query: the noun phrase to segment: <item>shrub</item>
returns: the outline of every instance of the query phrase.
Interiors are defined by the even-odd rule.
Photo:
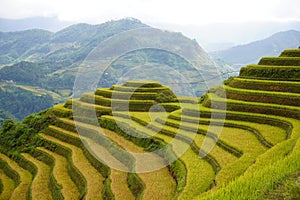
[[[128,173],[127,180],[128,186],[132,193],[138,200],[142,199],[143,195],[143,193],[146,187],[142,180],[134,173]]]
[[[170,90],[165,90],[158,92],[156,95],[156,102],[160,103],[171,102],[178,102],[176,95]]]
[[[264,65],[281,66],[300,66],[300,58],[298,57],[263,57],[259,62],[258,64],[260,65]]]
[[[49,181],[49,188],[52,194],[53,198],[59,200],[63,200],[64,198],[61,192],[62,187],[59,185],[53,174],[53,170],[55,163],[55,159],[51,156],[47,154],[46,154],[42,151],[38,150],[40,149],[34,149],[36,150],[32,152],[31,155],[42,162],[43,162],[48,165],[51,169],[51,171]]]
[[[300,83],[298,82],[286,81],[282,81],[262,80],[250,79],[238,78],[231,78],[233,79],[228,79],[225,83],[225,85],[232,86],[230,87],[238,88],[256,90],[272,91],[283,92],[300,93]]]
[[[72,158],[72,152],[71,150],[60,145],[51,141],[44,141],[44,147],[51,151],[53,151],[58,154],[61,155],[66,158],[68,162],[68,166],[67,169],[70,176],[72,180],[75,184],[77,187],[80,194],[81,199],[82,198],[85,196],[86,192],[86,180],[80,171],[74,166]]]
[[[253,102],[257,102],[272,103],[283,105],[285,105],[300,106],[300,95],[298,94],[286,93],[282,93],[263,91],[250,90],[238,89],[232,88],[227,86],[223,86],[223,87],[226,91],[226,98]],[[223,93],[221,89],[221,93],[215,92],[220,96],[225,97],[222,93]]]
[[[132,87],[136,87],[140,88],[138,87],[147,88],[160,87],[162,86],[159,82],[155,81],[140,81],[136,80],[138,81],[125,81],[127,82],[123,85],[126,86]]]
[[[104,116],[100,118],[100,123],[101,127],[103,127],[113,131],[119,135],[132,142],[138,146],[143,147],[145,151],[152,151],[162,149],[166,144],[164,141],[158,138],[150,137],[141,137],[141,135],[145,134],[133,127],[118,119],[118,124],[116,124],[116,117],[108,116]],[[177,182],[176,195],[174,196],[178,196],[183,189],[186,183],[186,174],[187,172],[182,161],[178,160],[169,165],[169,169],[171,173]],[[165,152],[158,152],[167,160],[174,160],[175,153],[173,152],[172,148],[166,148]],[[130,131],[130,135],[126,134],[127,131]],[[122,129],[118,126],[123,125]]]
[[[130,91],[126,92],[122,91],[113,90],[102,88],[100,88],[96,90],[95,95],[102,96],[108,98],[120,99],[135,100],[155,100],[156,96],[156,92],[144,92]]]
[[[143,92],[150,93],[155,92],[156,94],[156,92],[168,89],[170,88],[166,86],[152,87],[147,88],[145,87],[133,87],[117,85],[113,85],[111,89],[112,90],[116,91],[131,92]]]
[[[300,57],[300,49],[289,49],[285,50],[281,53],[280,57]]]
[[[240,71],[240,77],[255,78],[273,80],[300,80],[300,67],[292,67],[272,66],[267,66],[251,65],[246,66],[248,67],[243,67]]]

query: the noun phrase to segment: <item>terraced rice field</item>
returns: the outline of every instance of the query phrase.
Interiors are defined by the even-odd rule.
[[[81,98],[67,101],[64,105],[57,105],[51,110],[57,118],[56,122],[40,132],[38,147],[31,152],[24,152],[19,155],[23,158],[17,162],[15,158],[0,153],[1,167],[0,173],[2,187],[0,199],[71,199],[213,199],[265,199],[272,198],[267,195],[288,177],[300,170],[300,79],[300,49],[285,50],[280,57],[263,58],[258,64],[244,67],[238,77],[228,79],[223,85],[213,88],[201,99],[186,97],[175,98],[168,87],[154,81],[128,81],[122,85],[114,85],[110,88],[99,88],[93,93],[84,94]],[[150,160],[143,162],[137,154],[146,154]],[[36,167],[36,172],[25,167],[26,162]],[[164,166],[156,170],[150,170],[156,166]],[[72,108],[77,111],[72,116]],[[130,112],[125,112],[127,107]],[[162,106],[166,112],[162,112]]]
[[[72,152],[72,159],[75,166],[82,174],[85,178],[87,183],[86,184],[87,190],[86,197],[89,199],[97,199],[101,198],[101,190],[103,186],[103,177],[98,172],[89,162],[84,155],[81,149],[77,147],[61,141],[53,137],[46,135],[39,135],[43,138],[52,142],[60,145],[71,150]]]
[[[42,162],[36,159],[30,155],[25,153],[21,155],[26,159],[31,162],[37,167],[38,171],[32,182],[31,191],[32,189],[32,194],[31,194],[33,199],[43,199],[47,200],[52,199],[51,191],[49,191],[49,181],[51,170],[49,166]]]
[[[72,199],[78,199],[79,197],[79,193],[77,188],[75,184],[70,177],[68,173],[68,164],[67,159],[62,156],[55,153],[46,149],[41,147],[39,150],[51,156],[55,159],[55,166],[53,172],[54,176],[57,181],[62,187],[61,191],[63,196]]]
[[[1,180],[3,187],[0,197],[1,200],[4,200],[9,199],[15,188],[15,186],[14,182],[11,178],[7,176],[3,170],[0,170],[0,174]]]
[[[26,196],[28,192],[30,192],[29,188],[32,181],[32,176],[30,172],[26,170],[19,166],[16,162],[12,160],[4,154],[0,153],[0,159],[8,164],[12,170],[16,172],[18,174],[20,181],[20,182],[16,187],[13,192],[11,196],[11,199],[26,199]]]
[[[162,197],[165,199],[171,199],[174,193],[176,184],[174,180],[170,174],[167,168],[162,169],[157,171],[146,173],[138,173],[139,176],[147,187],[144,192],[144,199],[151,199],[156,198],[152,195],[157,195],[157,197]],[[111,169],[111,174],[112,184],[111,186],[116,198],[119,197],[123,197],[130,194],[127,186],[120,183],[126,183],[127,173],[119,171],[120,170]],[[131,142],[111,131],[103,129],[103,132],[109,139],[117,144],[129,152],[138,153],[144,153],[144,149],[135,145]],[[84,127],[88,130],[89,128],[91,131],[100,129],[95,126],[78,122],[77,125]],[[163,162],[162,158],[157,156],[153,155],[153,159],[156,159],[157,162]],[[60,119],[66,123],[75,124],[71,120],[65,119]],[[159,196],[157,191],[164,191]],[[92,142],[89,138],[84,138],[88,141]],[[113,158],[107,158],[107,160],[111,160]],[[129,196],[126,198],[134,198]],[[137,172],[139,167],[137,166]],[[161,181],[162,179],[167,181]],[[151,164],[150,162],[146,164]],[[146,166],[139,166],[142,167]],[[122,190],[121,185],[123,188]]]

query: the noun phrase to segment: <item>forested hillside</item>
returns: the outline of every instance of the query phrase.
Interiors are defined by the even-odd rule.
[[[10,118],[14,119],[21,120],[26,116],[32,113],[33,113],[49,108],[49,105],[53,105],[54,101],[52,97],[51,96],[47,94],[43,95],[38,95],[31,92],[18,87],[8,85],[2,86],[0,84],[0,109],[6,111],[6,118]]]
[[[92,50],[107,39],[127,31],[135,29],[150,28],[148,25],[144,24],[138,20],[130,18],[120,20],[112,21],[97,25],[83,24],[75,24],[55,33],[42,30],[30,30],[15,32],[0,32],[0,82],[4,85],[13,83],[27,90],[34,95],[36,94],[31,90],[44,91],[42,92],[53,97],[54,101],[47,105],[49,107],[53,106],[53,102],[60,103],[64,101],[72,95],[74,83],[78,69]],[[209,56],[199,45],[195,40],[192,40],[179,33],[170,32],[157,29],[155,36],[158,42],[157,46],[160,46],[165,40],[172,41],[172,44],[178,52],[182,51],[181,46],[189,46],[188,52],[192,55],[200,55],[196,58],[203,64],[195,65],[196,69],[191,69],[191,65],[179,55],[159,49],[138,49],[137,51],[129,52],[114,61],[106,71],[104,76],[98,78],[101,79],[98,87],[107,87],[118,82],[118,78],[121,77],[133,68],[140,65],[146,66],[150,69],[154,66],[168,67],[174,71],[186,72],[189,79],[193,80],[204,81],[197,71],[201,72],[203,77],[209,77],[216,76],[216,69],[221,72],[227,71],[226,67],[218,67]],[[196,88],[198,96],[202,95],[207,89],[204,85]],[[157,77],[154,70],[148,70],[148,76]],[[164,78],[165,82],[169,82],[173,81],[171,76]],[[8,112],[12,112],[6,106],[1,108]],[[28,113],[14,117],[21,119]],[[9,99],[2,98],[3,102],[9,102]],[[122,48],[126,48],[126,44],[121,44]],[[22,101],[22,99],[17,99],[17,101]],[[14,115],[18,113],[10,113]]]

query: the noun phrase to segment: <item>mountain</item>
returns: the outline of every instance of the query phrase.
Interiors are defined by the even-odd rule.
[[[257,63],[262,56],[278,56],[283,49],[294,48],[298,47],[300,40],[300,31],[290,30],[288,31],[280,32],[276,33],[269,37],[265,39],[253,42],[248,44],[236,46],[225,50],[213,52],[211,54],[214,58],[223,60],[226,63],[237,68],[252,63]]]
[[[29,30],[18,32],[0,32],[0,65],[8,64],[18,62],[16,61],[24,59],[27,57],[26,55],[40,52],[40,46],[46,43],[51,39],[52,33],[48,31],[41,30],[35,29],[37,30]]]
[[[76,69],[92,49],[97,46],[100,42],[116,34],[132,29],[145,27],[149,27],[137,20],[131,19],[125,19],[116,21],[110,21],[99,25],[79,24],[72,25],[55,33],[46,30],[36,29],[13,32],[0,32],[0,81],[1,103],[0,109],[12,115],[16,119],[21,120],[30,113],[39,111],[47,108],[69,96],[73,87],[76,73]]]
[[[118,77],[128,76],[127,79],[139,79],[148,76],[155,80],[162,74],[160,70],[164,68],[168,75],[161,80],[163,84],[171,83],[175,84],[180,78],[175,77],[185,75],[188,79],[184,82],[191,83],[192,87],[196,89],[196,94],[200,96],[207,90],[207,82],[203,77],[216,84],[218,83],[212,79],[219,78],[218,72],[223,71],[226,67],[216,67],[214,62],[195,40],[191,40],[180,33],[171,32],[158,29],[154,29],[136,19],[128,18],[115,21],[113,20],[102,24],[94,25],[82,23],[72,25],[57,32],[53,32],[45,30],[36,29],[14,32],[0,32],[0,80],[2,84],[13,82],[16,87],[22,85],[31,91],[43,91],[43,95],[48,94],[54,98],[54,102],[58,103],[68,96],[72,94],[75,79],[80,66],[91,52],[101,43],[117,36],[116,43],[112,43],[112,47],[107,47],[107,52],[113,52],[135,46],[137,50],[129,52],[117,58],[105,72],[105,76],[101,77],[99,86],[104,87],[109,87],[119,81]],[[142,66],[147,70],[136,71],[129,76],[129,71],[133,70],[137,66]],[[141,30],[138,36],[134,36],[126,31],[133,30]],[[190,57],[197,63],[193,66],[186,60]],[[167,51],[161,50],[167,42],[169,48]],[[176,87],[178,90],[185,91],[178,83]],[[143,45],[156,48],[148,48],[140,49]],[[145,35],[149,35],[142,40],[138,39]],[[185,58],[178,56],[185,52]],[[118,44],[122,39],[123,43]],[[171,51],[178,54],[171,53]]]
[[[32,113],[38,112],[45,109],[54,104],[54,98],[48,94],[37,94],[36,92],[25,89],[19,86],[9,84],[5,84],[1,83],[0,86],[0,110],[5,111],[3,116],[1,118],[22,120],[26,116]]]
[[[29,61],[50,64],[49,68],[55,66],[56,68],[73,64],[84,59],[87,54],[102,41],[120,32],[136,28],[149,27],[137,20],[122,19],[124,20],[113,21],[107,22],[99,25],[79,24],[72,25],[62,30],[55,33],[43,30],[37,29],[15,32],[0,32],[0,64],[4,65],[5,64],[15,63],[19,61]]]
[[[222,42],[218,43],[206,43],[205,46],[205,50],[209,52],[213,52],[218,51],[225,50],[235,46],[235,44],[234,43],[226,42]]]
[[[11,32],[27,30],[32,29],[41,29],[55,32],[60,30],[72,24],[71,22],[67,22],[61,21],[56,17],[29,17],[31,18],[17,19],[10,19],[0,18],[0,31],[5,32]]]

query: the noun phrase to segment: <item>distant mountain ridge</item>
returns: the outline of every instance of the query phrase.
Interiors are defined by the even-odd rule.
[[[99,25],[77,24],[70,26],[55,33],[45,30],[35,29],[13,32],[0,32],[0,88],[2,92],[0,109],[2,109],[1,124],[4,119],[13,118],[21,120],[26,115],[49,107],[70,95],[74,83],[76,72],[76,68],[84,59],[92,49],[102,41],[118,33],[132,29],[145,27],[149,27],[138,20],[128,19],[114,21],[110,21]]]
[[[61,21],[56,17],[29,17],[31,18],[17,19],[12,19],[0,18],[0,31],[5,32],[11,32],[27,30],[32,29],[41,29],[49,31],[54,32],[58,31],[74,23],[71,22]]]
[[[102,42],[114,36],[127,31],[135,29],[143,30],[147,33],[150,33],[151,27],[136,19],[126,18],[125,19],[108,21],[103,24],[93,25],[83,23],[75,24],[54,33],[46,30],[36,29],[14,32],[0,32],[0,81],[5,85],[6,82],[13,82],[18,85],[22,85],[35,91],[45,91],[52,96],[53,93],[61,97],[58,101],[72,94],[75,80],[79,66],[86,58],[92,50]],[[101,78],[102,87],[109,85],[115,84],[118,78],[127,73],[129,69],[132,69],[133,64],[146,65],[150,67],[156,66],[157,70],[152,70],[151,74],[147,74],[143,71],[140,73],[156,78],[155,71],[159,71],[157,67],[167,67],[182,71],[187,71],[188,65],[181,60],[176,58],[178,55],[171,55],[171,53],[163,53],[159,50],[164,42],[168,41],[172,47],[180,54],[180,50],[188,51],[195,59],[204,62],[194,67],[199,71],[205,75],[214,77],[219,69],[215,69],[215,64],[208,54],[204,51],[196,41],[186,37],[180,33],[165,31],[159,29],[151,29],[156,31],[154,37],[142,38],[153,45],[153,38],[155,38],[155,44],[157,48],[150,51],[144,51],[142,50],[126,55],[115,60],[110,70],[106,72],[107,76]],[[201,82],[202,78],[195,74],[193,70],[189,70],[188,76],[194,80]],[[126,45],[130,46],[130,42],[139,43],[138,39],[133,37],[130,41],[118,45],[126,50]],[[201,85],[198,89],[197,95],[201,95],[207,89],[205,85]],[[168,83],[175,78],[171,76],[167,79]],[[110,51],[114,51],[119,47],[113,46]]]
[[[122,19],[124,20],[112,21],[97,25],[91,25],[83,23],[72,25],[55,33],[39,29],[35,29],[15,32],[0,32],[0,65],[8,64],[13,62],[15,63],[21,61],[43,62],[46,60],[58,60],[57,56],[68,54],[83,54],[84,56],[102,41],[110,37],[115,34],[128,30],[136,28],[149,27],[138,20],[128,19]],[[71,58],[70,61],[75,62],[79,60],[76,58]]]
[[[262,56],[278,56],[283,49],[294,48],[298,48],[300,41],[300,32],[295,30],[288,30],[290,31],[279,32],[274,34],[268,38],[243,45],[239,45],[228,49],[210,53],[215,58],[223,60],[224,62],[237,68],[249,64],[253,63],[257,63]]]

